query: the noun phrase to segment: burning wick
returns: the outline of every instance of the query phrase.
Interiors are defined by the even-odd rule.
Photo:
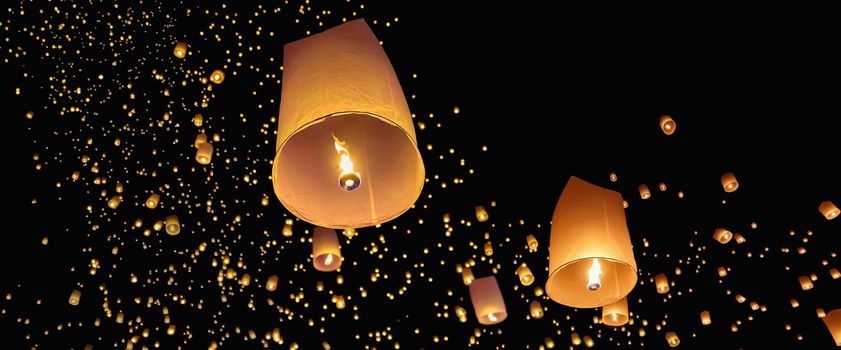
[[[325,266],[326,265],[330,265],[332,264],[333,256],[332,254],[327,254],[327,256],[324,261]]]
[[[592,265],[588,272],[589,276],[587,287],[588,291],[594,291],[598,290],[601,286],[600,281],[600,276],[602,272],[598,258],[594,258]]]
[[[490,313],[486,316],[488,317],[490,321],[495,322],[499,320],[494,316],[494,314],[493,313]]]
[[[340,162],[339,167],[341,171],[339,179],[339,184],[342,189],[346,191],[352,191],[358,188],[361,184],[360,174],[354,171],[354,167],[353,163],[350,159],[349,152],[344,142],[339,140],[335,135],[332,135],[334,140],[334,146],[341,159]]]

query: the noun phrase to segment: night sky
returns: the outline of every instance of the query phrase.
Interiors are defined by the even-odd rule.
[[[573,333],[593,340],[592,349],[667,348],[665,332],[676,332],[684,349],[761,349],[765,343],[786,349],[833,349],[835,342],[816,311],[841,309],[841,279],[832,279],[830,269],[841,269],[841,220],[827,220],[817,208],[825,200],[841,205],[839,70],[838,32],[825,17],[782,9],[770,15],[736,10],[662,11],[656,15],[539,8],[537,4],[470,6],[425,1],[240,2],[230,5],[146,0],[134,5],[93,2],[12,2],[2,5],[0,50],[5,122],[6,225],[0,288],[0,344],[9,349],[213,349],[501,349],[588,348],[572,342]],[[293,217],[276,198],[271,183],[282,75],[283,45],[357,18],[364,18],[382,43],[408,99],[426,172],[424,188],[414,207],[393,221],[339,235],[344,262],[338,272],[316,272],[311,255],[312,225]],[[628,204],[626,215],[638,269],[638,283],[628,297],[632,323],[615,328],[598,323],[601,309],[575,309],[556,303],[535,289],[547,283],[550,222],[555,205],[570,175],[621,193]],[[475,277],[497,276],[509,317],[493,327],[478,324],[459,267],[470,265]],[[203,131],[211,139],[215,152],[209,165],[196,163],[193,141]],[[169,215],[178,215],[182,228],[175,237],[153,227]],[[747,239],[722,245],[711,237],[720,226]],[[521,285],[514,271],[526,262],[537,279],[530,287]],[[732,171],[741,185],[736,192],[725,194],[719,178]],[[652,278],[664,272],[672,283],[668,294],[657,294]],[[660,115],[670,115],[678,126],[670,137],[659,128]],[[546,314],[538,320],[529,316],[529,302],[539,300]],[[802,290],[797,278],[814,274],[814,289]],[[189,44],[183,60],[172,55],[177,41]],[[478,223],[473,208],[486,207],[490,220]],[[143,205],[153,192],[162,198],[156,209]],[[540,242],[536,253],[526,249],[529,233]],[[217,68],[226,75],[220,84],[207,80]],[[286,219],[294,220],[291,237],[281,234]],[[82,292],[78,306],[67,303],[73,290]],[[265,281],[276,274],[277,290],[267,291]],[[700,312],[710,311],[712,324],[701,325]],[[651,188],[650,199],[640,199],[639,185]],[[121,194],[120,206],[109,208],[108,200]],[[464,322],[454,313],[457,306],[467,310]],[[201,127],[193,123],[196,113],[204,116]],[[487,241],[494,247],[489,257],[483,248]]]

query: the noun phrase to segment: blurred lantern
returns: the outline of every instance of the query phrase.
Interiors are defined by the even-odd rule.
[[[721,183],[725,191],[729,193],[738,190],[739,184],[735,176],[731,171],[721,176]]]
[[[672,135],[676,129],[676,124],[674,120],[668,115],[662,115],[660,118],[660,127],[663,132],[667,135]]]
[[[240,282],[240,284],[243,286],[249,286],[250,284],[251,278],[249,274],[247,273],[246,273],[241,277]]]
[[[824,215],[827,220],[832,220],[837,217],[841,214],[841,210],[830,201],[823,201],[819,207],[819,211]]]
[[[741,304],[742,303],[746,301],[746,298],[740,294],[737,294],[735,297],[736,301]]]
[[[217,69],[212,72],[210,76],[210,81],[216,84],[219,84],[223,82],[225,78],[225,75],[223,71]]]
[[[490,256],[494,255],[493,254],[493,248],[492,243],[488,241],[484,245],[484,251],[485,255]]]
[[[760,307],[758,303],[754,301],[753,301],[749,303],[751,310],[755,311],[759,309]]]
[[[830,276],[833,278],[831,279],[836,279],[841,278],[841,273],[837,268],[833,268],[831,269],[830,270]]]
[[[462,275],[463,282],[464,284],[469,286],[474,281],[474,277],[471,268],[464,268],[461,273]]]
[[[344,296],[340,295],[337,295],[335,301],[337,309],[344,309],[346,305],[345,299]]]
[[[835,309],[826,314],[822,319],[836,343],[836,346],[841,346],[841,309]]]
[[[817,308],[816,311],[818,318],[824,318],[826,316],[825,312],[823,308]]]
[[[288,237],[292,236],[293,233],[292,228],[293,222],[291,219],[287,219],[282,229],[282,234],[284,237]]]
[[[274,275],[271,275],[267,280],[265,286],[266,290],[271,291],[275,291],[277,287],[278,281],[278,276]]]
[[[593,340],[589,335],[585,335],[583,338],[583,341],[586,347],[589,348],[593,347],[594,346],[594,342]]]
[[[157,207],[159,203],[160,197],[158,194],[151,194],[147,199],[145,203],[146,203],[147,208],[152,209],[156,208]]]
[[[667,189],[667,185],[665,183],[661,182],[658,187],[659,187],[660,192],[668,190]]]
[[[713,238],[723,244],[725,244],[729,242],[733,236],[733,234],[729,231],[725,229],[721,228],[717,228],[713,234]]]
[[[445,223],[449,223],[450,221],[450,215],[449,213],[445,213],[443,216],[443,222]]]
[[[469,287],[469,292],[476,316],[480,324],[487,325],[492,325],[504,321],[507,316],[506,309],[502,294],[496,279],[493,275],[474,280]]]
[[[649,189],[646,184],[643,184],[638,187],[641,198],[645,200],[646,199],[650,198],[650,194],[651,196]]]
[[[526,238],[529,251],[533,252],[537,251],[538,246],[538,242],[536,238],[531,234],[529,234]]]
[[[619,179],[618,178],[617,174],[613,173],[610,173],[610,174],[609,178],[611,182],[615,182]]]
[[[701,321],[702,325],[709,325],[711,324],[711,320],[709,311],[703,311],[700,313]]]
[[[478,222],[484,222],[488,220],[488,214],[484,207],[482,206],[478,206],[476,207],[475,208],[475,214]]]
[[[527,265],[523,264],[516,270],[520,283],[525,286],[530,286],[534,281],[534,277]]]
[[[550,337],[546,337],[544,340],[545,347],[548,349],[553,349],[555,346],[554,340]]]
[[[628,322],[629,317],[627,301],[626,297],[615,302],[602,307],[602,321],[605,325],[616,327],[624,325]]]
[[[717,270],[718,270],[718,275],[721,277],[725,277],[727,274],[727,270],[723,266],[719,266]]]
[[[177,42],[173,50],[173,52],[174,56],[180,59],[182,59],[186,56],[187,50],[187,44],[184,42]]]
[[[669,346],[673,348],[678,346],[680,344],[680,340],[675,332],[667,332],[665,336],[666,340],[669,345]]]
[[[201,133],[197,135],[194,142],[194,146],[195,148],[199,148],[200,145],[206,143],[208,138],[206,134],[205,133]]]
[[[532,318],[538,319],[542,318],[544,314],[543,308],[539,301],[538,300],[534,300],[530,302],[530,314]]]
[[[796,308],[799,307],[799,303],[796,299],[792,299],[791,298],[790,303],[792,307],[792,308]]]
[[[166,233],[170,235],[178,235],[180,232],[180,221],[176,215],[172,215],[167,217],[166,218],[164,224]]]
[[[581,344],[581,339],[577,332],[573,332],[571,335],[571,341],[573,345],[577,345],[576,346]]]
[[[107,204],[109,208],[114,209],[116,209],[120,204],[122,200],[121,196],[117,195],[108,200]]]
[[[212,158],[213,152],[213,146],[209,143],[201,143],[198,147],[195,159],[199,163],[204,165],[209,164]]]
[[[813,288],[812,280],[807,276],[800,276],[798,280],[802,289],[805,290],[809,290]]]
[[[299,218],[319,226],[333,228],[357,228],[375,225],[391,220],[409,209],[418,197],[424,182],[424,167],[417,146],[412,119],[397,77],[377,38],[363,20],[354,20],[323,32],[286,45],[284,49],[284,67],[277,137],[277,150],[273,164],[272,179],[275,193],[282,204]],[[347,181],[337,184],[337,179],[354,174],[358,181],[347,187]],[[348,172],[349,168],[360,169],[360,173]]]
[[[682,272],[679,266],[678,266],[676,267],[675,268],[675,274],[677,275],[681,275]]]
[[[193,122],[195,126],[200,127],[203,125],[203,118],[202,114],[196,114],[193,119]]]
[[[81,291],[77,290],[74,289],[71,293],[68,301],[70,305],[76,306],[79,304],[81,295]]]
[[[660,294],[664,294],[668,292],[669,290],[669,284],[667,276],[663,273],[656,275],[654,279],[657,291]]]
[[[565,187],[556,206],[552,219],[549,256],[549,275],[546,285],[546,292],[551,299],[563,305],[580,308],[593,308],[612,303],[626,296],[633,288],[637,282],[636,266],[626,222],[620,194],[588,183],[576,177],[571,177]]]
[[[540,297],[544,295],[544,290],[539,286],[538,286],[534,288],[534,294],[536,297]]]
[[[321,227],[315,227],[312,240],[313,256],[313,262],[314,266],[317,270],[327,272],[336,270],[342,264],[341,257],[340,246],[336,232],[332,229]]]
[[[733,237],[738,244],[744,243],[746,240],[741,234],[737,233],[733,235]]]

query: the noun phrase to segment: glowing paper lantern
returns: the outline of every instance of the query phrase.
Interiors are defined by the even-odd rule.
[[[807,276],[800,276],[798,280],[802,289],[805,290],[809,290],[813,288],[812,280]]]
[[[613,303],[602,306],[602,321],[605,325],[616,327],[624,325],[628,323],[629,315],[628,311],[627,298],[623,298]]]
[[[709,311],[703,311],[700,313],[701,321],[702,325],[709,325],[711,324],[711,320]]]
[[[572,176],[563,190],[553,214],[549,252],[549,276],[545,288],[549,297],[560,304],[580,308],[593,308],[612,303],[626,296],[633,288],[637,282],[636,266],[626,222],[620,194],[588,183]]]
[[[673,348],[678,346],[680,344],[680,340],[675,332],[667,332],[665,336],[666,340],[669,345],[669,346]]]
[[[323,32],[286,45],[284,49],[283,85],[277,135],[277,151],[273,162],[272,179],[275,193],[282,204],[296,216],[318,226],[343,229],[371,226],[391,220],[409,209],[420,194],[424,181],[424,167],[417,146],[412,118],[395,73],[378,40],[363,20],[354,20]],[[338,183],[337,179],[355,176],[356,180],[346,187],[347,182]]]
[[[462,275],[463,283],[468,286],[472,284],[474,280],[474,276],[472,272],[471,268],[464,268],[461,273]]]
[[[729,193],[738,190],[739,184],[735,176],[731,171],[721,176],[721,183],[725,191]]]
[[[643,184],[638,187],[641,198],[645,200],[646,199],[650,198],[651,195],[649,189],[646,184]]]
[[[792,307],[792,308],[796,308],[799,307],[799,303],[796,299],[792,299],[791,298],[790,303]]]
[[[664,294],[668,292],[669,290],[669,284],[667,276],[665,274],[661,273],[661,274],[656,275],[654,279],[655,281],[655,285],[658,293],[660,294]]]
[[[186,56],[187,50],[187,44],[184,42],[177,42],[173,50],[173,52],[174,56],[180,59],[182,59]]]
[[[210,76],[210,81],[216,84],[219,84],[223,82],[225,78],[225,75],[223,71],[217,69],[212,72]]]
[[[611,182],[615,182],[619,179],[618,178],[617,174],[613,173],[610,173],[610,174],[609,178]]]
[[[112,209],[116,209],[120,204],[122,200],[121,196],[118,195],[113,197],[107,202],[108,207]]]
[[[277,287],[278,281],[278,276],[274,275],[271,275],[267,280],[265,286],[266,290],[271,291],[275,291]]]
[[[205,133],[201,133],[197,135],[194,142],[194,147],[198,149],[201,144],[207,143],[207,136]]]
[[[824,318],[826,316],[825,312],[823,308],[818,308],[816,309],[816,313],[818,317],[819,318]]]
[[[491,242],[486,242],[484,245],[484,251],[485,255],[490,256],[494,255],[493,254],[493,247]]]
[[[668,115],[662,115],[660,118],[660,127],[663,132],[667,135],[672,135],[676,129],[676,124],[674,120]]]
[[[71,293],[68,301],[70,305],[76,306],[79,304],[81,296],[81,291],[77,290],[74,289]]]
[[[213,146],[209,143],[202,143],[197,147],[196,160],[199,163],[204,165],[209,164],[212,158],[213,152]]]
[[[719,266],[717,270],[720,277],[725,277],[727,274],[727,270],[723,266]]]
[[[826,314],[822,319],[833,338],[835,340],[836,346],[841,346],[841,309],[835,309]]]
[[[662,192],[667,190],[667,185],[665,183],[661,182],[658,186],[660,191]]]
[[[729,242],[733,236],[733,234],[729,231],[725,229],[721,228],[718,228],[714,231],[713,238],[723,244],[725,244]]]
[[[478,206],[476,207],[475,208],[475,214],[478,222],[484,222],[488,220],[488,214],[484,207],[482,206]]]
[[[493,275],[474,280],[469,287],[469,292],[476,316],[480,324],[487,325],[492,325],[504,321],[507,316],[506,308],[502,294],[496,279]]]
[[[516,271],[516,275],[517,274],[521,284],[525,286],[530,286],[534,281],[534,277],[532,273],[526,264],[522,264]]]
[[[827,220],[833,220],[841,214],[841,210],[830,201],[823,201],[819,207],[819,211],[824,215]]]
[[[529,251],[532,252],[538,251],[537,250],[539,244],[537,240],[533,235],[529,234],[526,238]]]
[[[534,300],[530,302],[530,314],[532,318],[538,319],[542,318],[544,314],[544,311],[542,306],[538,300]]]
[[[158,205],[159,204],[160,196],[157,194],[153,194],[148,197],[146,201],[145,201],[147,208],[151,209],[155,209]]]
[[[316,227],[312,238],[313,258],[313,262],[314,266],[317,270],[326,272],[333,271],[340,267],[341,263],[341,257],[340,246],[336,232],[332,229],[321,227]]]
[[[741,244],[745,242],[746,240],[741,234],[737,233],[733,235],[733,237],[736,242],[736,243]]]
[[[196,114],[193,119],[193,122],[195,126],[200,127],[203,125],[203,115],[201,114]]]
[[[176,215],[172,215],[167,217],[166,218],[164,224],[166,233],[170,235],[178,235],[180,232],[180,221]]]
[[[833,278],[831,279],[836,279],[841,278],[841,270],[840,272],[837,268],[834,268],[830,269],[830,276]]]

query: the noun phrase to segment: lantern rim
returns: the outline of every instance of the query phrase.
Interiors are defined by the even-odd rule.
[[[637,269],[629,263],[621,260],[610,258],[594,256],[590,256],[569,261],[557,267],[549,273],[545,286],[545,290],[550,299],[563,305],[578,308],[592,308],[601,307],[615,302],[627,296],[635,287],[638,280]],[[587,304],[571,302],[561,294],[556,295],[553,292],[552,281],[560,271],[566,268],[579,263],[589,263],[593,258],[598,258],[601,263],[609,263],[616,266],[625,268],[632,272],[632,283],[629,283],[630,288],[619,297],[608,302],[603,303]],[[602,289],[605,284],[603,278]]]

